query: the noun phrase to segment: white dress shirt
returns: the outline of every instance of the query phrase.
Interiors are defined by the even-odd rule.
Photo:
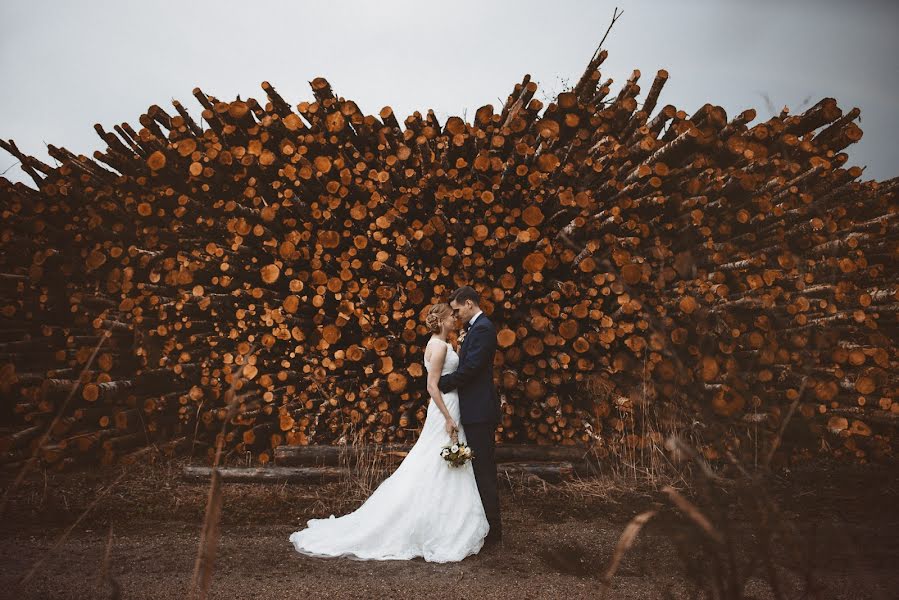
[[[473,316],[468,323],[469,323],[469,328],[471,327],[478,316],[482,314],[482,310],[478,310],[478,312],[473,315]]]

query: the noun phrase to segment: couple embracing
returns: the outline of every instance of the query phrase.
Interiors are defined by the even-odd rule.
[[[342,556],[366,560],[403,560],[421,557],[430,562],[454,562],[499,543],[502,537],[494,453],[494,432],[500,418],[500,404],[493,380],[493,365],[497,344],[495,326],[479,308],[479,298],[473,287],[463,286],[452,293],[447,304],[436,304],[428,312],[426,323],[431,335],[425,347],[423,359],[427,372],[427,387],[430,397],[426,418],[420,436],[394,473],[382,482],[366,501],[354,512],[335,518],[309,520],[305,529],[292,533],[289,539],[299,553],[320,557]],[[443,448],[455,440],[468,444],[474,459],[453,468],[441,454]],[[456,327],[456,321],[465,325],[458,354],[447,340],[448,332]]]

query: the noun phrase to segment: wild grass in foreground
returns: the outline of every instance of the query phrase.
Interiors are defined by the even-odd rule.
[[[763,582],[770,597],[780,600],[827,598],[821,579],[822,571],[816,560],[819,551],[814,528],[803,530],[781,509],[770,487],[772,476],[766,469],[748,470],[729,454],[727,464],[714,471],[695,450],[678,438],[670,437],[666,444],[673,455],[694,465],[689,492],[683,493],[668,483],[658,489],[651,507],[641,512],[626,525],[602,575],[604,597],[613,590],[614,577],[624,556],[635,544],[639,534],[644,530],[664,534],[674,547],[679,561],[681,579],[687,584],[692,597],[719,600],[733,600],[757,597],[747,592],[750,582]],[[878,586],[856,565],[851,575],[858,586],[872,597],[879,598]],[[671,588],[660,590],[664,597],[675,597]]]

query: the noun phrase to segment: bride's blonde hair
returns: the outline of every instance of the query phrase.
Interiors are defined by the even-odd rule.
[[[425,323],[431,333],[439,333],[440,329],[440,321],[453,311],[447,303],[438,303],[431,307],[425,319]]]

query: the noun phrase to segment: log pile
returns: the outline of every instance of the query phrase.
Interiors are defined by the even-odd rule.
[[[338,481],[352,476],[348,468],[322,467],[291,467],[271,466],[246,468],[242,467],[220,467],[186,466],[182,470],[182,478],[189,481],[208,482],[212,476],[213,468],[217,470],[222,482],[229,483],[262,484],[281,484],[285,483],[308,484],[315,484]],[[571,479],[578,475],[574,465],[568,462],[556,463],[497,463],[497,474],[500,482],[511,483],[523,479],[540,483],[540,480],[555,483]],[[391,465],[384,468],[383,475],[388,475],[396,469],[396,465]]]
[[[274,453],[274,465],[263,467],[233,467],[217,468],[222,481],[240,483],[317,483],[335,481],[354,477],[354,467],[369,473],[373,471],[387,475],[394,471],[411,449],[409,444],[379,444],[381,445],[279,446]],[[587,448],[566,446],[543,446],[519,444],[504,444],[497,447],[495,457],[499,479],[508,483],[525,478],[556,482],[576,477],[586,477],[596,474],[599,470],[597,455]],[[200,466],[185,466],[182,471],[182,478],[193,481],[209,481],[213,468]]]
[[[861,182],[862,169],[848,164],[847,147],[861,138],[858,108],[845,112],[829,97],[803,112],[758,120],[752,108],[732,117],[711,103],[689,112],[658,102],[669,73],[659,70],[642,96],[638,70],[615,93],[600,73],[605,51],[593,58],[577,84],[544,106],[529,75],[516,85],[502,107],[479,107],[472,121],[417,112],[400,122],[389,106],[370,116],[319,77],[311,82],[313,99],[292,106],[264,81],[265,99],[223,101],[194,88],[203,116],[196,121],[178,100],[169,111],[155,104],[139,117],[139,125],[93,126],[107,148],[88,157],[49,144],[55,167],[22,153],[11,140],[0,142],[35,182],[35,188],[0,178],[0,392],[3,402],[2,462],[14,465],[31,454],[48,426],[53,428],[39,453],[45,463],[61,467],[83,460],[141,460],[150,444],[167,455],[209,445],[227,418],[226,447],[265,465],[279,446],[336,443],[356,434],[379,445],[413,442],[426,412],[423,313],[460,284],[475,286],[499,331],[495,378],[505,404],[498,442],[593,446],[601,452],[643,452],[669,431],[686,432],[711,458],[772,443],[783,429],[778,458],[825,454],[863,460],[890,458],[898,410],[897,180]]]

